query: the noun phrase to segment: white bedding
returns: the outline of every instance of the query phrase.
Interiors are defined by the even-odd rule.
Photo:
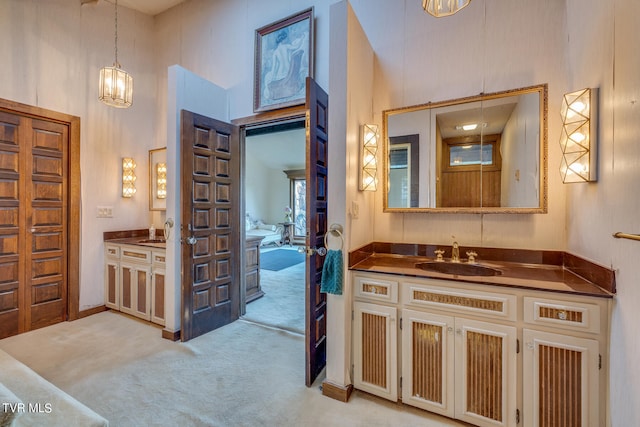
[[[263,246],[274,243],[280,246],[282,234],[282,226],[270,224],[266,224],[261,221],[251,221],[249,217],[247,216],[245,232],[247,236],[257,236],[264,237],[260,244]]]

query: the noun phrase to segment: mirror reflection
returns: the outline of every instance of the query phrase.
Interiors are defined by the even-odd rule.
[[[460,99],[384,111],[384,167],[385,212],[403,211],[546,213],[547,84]]]

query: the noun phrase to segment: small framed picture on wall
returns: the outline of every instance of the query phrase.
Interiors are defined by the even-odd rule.
[[[305,83],[306,77],[313,77],[314,63],[314,21],[313,7],[268,25],[256,30],[255,41],[254,100],[254,112],[262,112],[301,104],[305,102]]]

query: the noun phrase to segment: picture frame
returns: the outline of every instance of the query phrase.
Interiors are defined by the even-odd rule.
[[[303,104],[306,96],[306,77],[314,77],[314,24],[313,7],[312,7],[258,29],[255,34],[254,93],[254,112],[261,112]]]
[[[152,211],[166,211],[166,203],[167,171],[167,152],[166,147],[149,150],[149,209]],[[164,170],[162,167],[164,164]]]

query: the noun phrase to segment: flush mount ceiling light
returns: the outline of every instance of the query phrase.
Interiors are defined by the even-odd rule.
[[[372,124],[366,124],[362,126],[362,148],[360,190],[363,191],[376,191],[377,187],[377,168],[376,157],[378,145],[379,134],[378,129],[378,125]]]
[[[129,73],[122,69],[118,61],[118,52],[117,48],[118,36],[118,4],[117,0],[115,2],[115,61],[112,67],[105,67],[100,70],[99,87],[99,99],[107,105],[119,108],[127,108],[132,105],[133,85],[133,78]]]
[[[592,182],[597,180],[596,126],[597,122],[597,90],[588,88],[564,95],[561,109],[562,121],[562,132],[560,142],[563,157],[562,157],[560,169],[562,179],[564,183],[585,182]]]
[[[457,12],[468,5],[471,0],[423,0],[422,5],[425,11],[435,17],[443,17],[455,14]]]

